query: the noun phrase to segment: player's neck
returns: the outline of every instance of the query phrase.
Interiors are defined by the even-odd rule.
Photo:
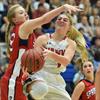
[[[66,35],[63,35],[63,33],[59,33],[59,34],[55,32],[55,33],[52,34],[52,38],[57,41],[60,41],[64,39]]]

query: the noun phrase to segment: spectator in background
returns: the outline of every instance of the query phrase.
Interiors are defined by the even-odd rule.
[[[86,34],[86,36],[90,38],[91,41],[91,39],[94,35],[94,34],[90,26],[88,21],[88,17],[86,15],[82,15],[84,16],[81,16],[81,20],[80,23],[77,23],[76,26],[77,29],[83,28]]]
[[[95,6],[95,5],[97,1],[98,0],[89,0],[92,7]]]
[[[96,71],[100,63],[100,37],[96,37],[94,43],[93,47],[92,45],[90,51],[90,52],[92,56],[92,57],[94,60],[93,59],[94,63],[94,66]]]
[[[34,8],[32,6],[32,0],[23,0],[23,6],[27,12],[29,16],[30,20],[31,19],[33,18],[32,14],[33,15]]]
[[[33,20],[35,18],[37,18],[43,15],[44,14],[48,11],[46,7],[41,3],[39,3],[38,6],[38,8],[33,11],[32,16]]]
[[[50,4],[51,4],[53,8],[56,8],[62,5],[62,2],[59,0],[50,0]]]
[[[88,16],[89,15],[91,11],[91,7],[90,2],[89,0],[81,0],[80,3],[81,4],[84,6],[84,14]]]
[[[100,17],[99,16],[95,16],[93,21],[93,25],[92,23],[91,27],[95,37],[96,33],[95,35],[96,32],[98,27],[100,28]]]
[[[84,76],[84,79],[79,82],[75,87],[74,91],[72,95],[72,100],[95,100],[96,92],[96,91],[94,83],[94,67],[92,62],[90,61],[85,61],[82,65],[81,71]]]
[[[95,7],[99,10],[98,13],[99,11],[99,15],[100,17],[100,0],[97,0],[96,5],[95,3]]]
[[[63,4],[66,3],[71,4],[69,5],[74,5],[75,7],[76,3],[75,0],[64,0]]]
[[[49,10],[50,10],[50,7],[49,3],[48,3],[44,0],[38,0],[40,1],[35,1],[33,4],[33,8],[36,9],[38,9],[38,5],[41,4],[43,4],[46,9]]]
[[[5,71],[8,65],[9,60],[7,56],[6,47],[6,43],[0,43],[0,80]]]
[[[33,11],[32,16],[33,19],[37,18],[43,15],[47,12],[48,12],[48,9],[43,5],[45,4],[39,3],[38,6],[38,8]],[[51,25],[53,22],[52,21],[48,23],[41,26],[42,32],[45,33],[53,33],[54,31],[54,30],[51,26]]]
[[[8,7],[8,6],[4,4],[3,0],[0,0],[0,42],[5,42],[5,34],[2,30],[1,28],[4,23],[5,23],[7,19],[6,20],[6,15]]]
[[[91,44],[94,45],[95,43],[96,38],[100,38],[100,26],[97,26],[95,30],[94,36],[91,40]]]
[[[97,70],[97,68],[100,63],[100,27],[96,27],[96,31],[95,35],[92,39],[91,43],[92,45],[89,51],[90,56],[93,58],[95,70]]]
[[[100,45],[98,51],[97,49],[94,55],[94,60],[93,61],[96,72],[97,71],[98,67],[100,64]],[[99,45],[100,43],[100,38],[99,40]]]
[[[77,6],[79,6],[81,0],[75,0]]]
[[[19,3],[19,0],[7,0],[8,4],[9,6],[9,4],[14,5]]]
[[[92,26],[93,26],[95,18],[99,18],[99,12],[97,11],[100,11],[96,8],[92,8],[91,11],[91,13],[89,17],[89,21],[91,25]]]

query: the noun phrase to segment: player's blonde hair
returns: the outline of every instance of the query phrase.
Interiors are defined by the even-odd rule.
[[[84,35],[77,30],[79,29],[76,29],[73,25],[73,20],[71,16],[72,15],[67,14],[68,17],[72,26],[71,25],[71,29],[66,33],[68,37],[75,41],[77,45],[77,52],[81,53],[80,54],[80,56],[82,60],[82,62],[87,60],[88,58],[88,53],[86,47],[86,42],[83,36]]]
[[[18,4],[15,5],[13,5],[13,6],[9,8],[7,15],[7,18],[9,23],[6,30],[5,40],[6,38],[7,47],[8,55],[10,52],[9,46],[10,42],[10,33],[14,25],[13,19],[15,15],[15,10],[19,7],[21,6]]]

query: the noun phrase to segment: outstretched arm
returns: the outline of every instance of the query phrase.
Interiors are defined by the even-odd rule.
[[[24,39],[24,38],[28,38],[28,35],[33,32],[34,29],[38,27],[51,21],[54,17],[58,16],[61,12],[68,11],[69,13],[73,12],[82,11],[75,6],[73,6],[66,4],[64,5],[62,5],[62,6],[48,12],[42,16],[38,18],[30,20],[27,21],[22,24],[19,31],[19,36]]]

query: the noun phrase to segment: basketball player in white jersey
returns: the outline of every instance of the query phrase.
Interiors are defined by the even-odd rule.
[[[24,91],[30,98],[38,100],[71,100],[70,96],[69,95],[65,89],[65,85],[66,85],[63,78],[61,77],[60,72],[64,71],[65,70],[67,65],[69,64],[73,57],[75,53],[76,47],[76,43],[72,40],[68,38],[66,34],[70,29],[72,26],[72,22],[70,18],[70,17],[63,13],[64,14],[59,15],[55,23],[55,28],[56,26],[55,32],[52,34],[46,34],[39,37],[36,41],[35,46],[39,46],[44,48],[43,54],[45,61],[45,63],[43,69],[36,73],[32,75],[30,75],[25,84],[24,87],[27,90],[25,91]],[[27,89],[27,85],[28,87],[28,92]]]

